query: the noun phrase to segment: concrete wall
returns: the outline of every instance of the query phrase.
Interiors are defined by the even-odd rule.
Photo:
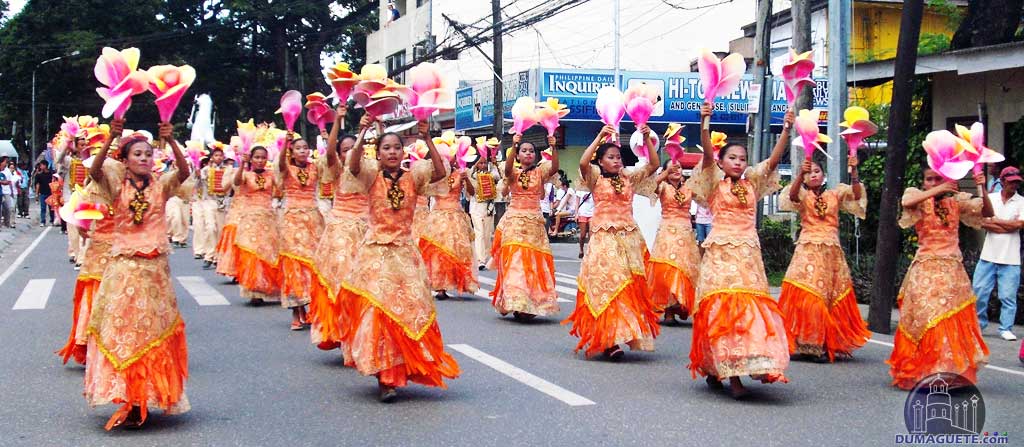
[[[979,102],[987,105],[988,120],[986,127],[987,146],[1002,153],[1007,144],[1004,140],[1006,123],[1017,122],[1024,114],[1024,68],[1010,69],[963,75],[952,72],[934,74],[933,97],[933,129],[945,129],[948,117],[977,116]],[[1021,164],[1024,160],[1016,160]]]
[[[420,8],[416,6],[416,0],[396,0],[396,4],[404,4],[404,12],[398,20],[386,26],[388,15],[387,0],[380,0],[379,14],[380,20],[378,31],[367,35],[367,62],[384,64],[386,57],[400,51],[406,51],[406,62],[412,59],[414,45],[426,39],[430,21],[430,1],[425,2]]]

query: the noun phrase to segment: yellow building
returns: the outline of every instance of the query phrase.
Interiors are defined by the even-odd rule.
[[[852,19],[852,28],[850,55],[854,64],[895,58],[903,1],[874,1],[855,1]],[[922,19],[921,38],[922,42],[943,35],[947,42],[952,37],[956,26],[945,12],[927,5]],[[850,89],[850,102],[858,104],[877,104],[890,102],[892,92],[892,81],[873,87]],[[961,14],[966,13],[966,1],[946,1],[958,8]]]
[[[854,0],[851,20],[850,63],[862,63],[893,58],[896,52],[903,0]],[[940,0],[946,7],[931,5],[926,6],[922,24],[921,37],[922,42],[933,41],[941,35],[947,43],[954,33],[956,25],[949,16],[950,9],[957,10],[961,16],[966,13],[967,0]],[[816,75],[824,76],[827,69],[828,0],[810,0],[811,18],[811,39],[814,60],[817,66]],[[773,71],[778,76],[780,63],[786,56],[792,44],[793,31],[791,10],[788,8],[773,14],[771,21],[771,56]],[[850,103],[859,105],[886,103],[891,99],[891,82],[875,86],[850,89]],[[752,41],[755,31],[755,22],[742,27],[745,39]],[[782,2],[775,1],[776,6]]]

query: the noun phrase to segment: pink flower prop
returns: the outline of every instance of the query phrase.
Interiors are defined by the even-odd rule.
[[[404,147],[405,157],[401,163],[400,168],[407,171],[411,169],[411,165],[413,162],[425,159],[429,151],[425,142],[422,140],[417,139],[412,143]],[[437,148],[439,153],[443,153],[435,142],[435,148]]]
[[[677,123],[670,123],[664,135],[665,141],[665,150],[671,160],[677,163],[681,162],[685,150],[682,145],[685,141],[685,137],[682,136],[682,131],[684,126]]]
[[[532,126],[538,122],[535,101],[529,97],[519,97],[516,101],[511,109],[511,113],[513,120],[513,125],[511,130],[513,134],[521,135]]]
[[[326,130],[327,123],[335,121],[336,113],[326,104],[326,98],[321,92],[315,92],[306,96],[306,102],[305,106],[307,110],[306,118],[310,123],[315,125],[322,131]]]
[[[239,149],[241,153],[248,153],[252,147],[255,140],[258,130],[254,123],[252,118],[246,122],[236,121],[237,127],[237,135],[239,139]]]
[[[637,130],[630,136],[630,147],[634,153],[639,158],[646,159],[650,158],[649,150],[641,132]],[[652,132],[650,136],[654,141],[654,145],[656,149],[660,145],[659,137]]]
[[[489,138],[482,136],[476,138],[476,145],[477,151],[482,158],[487,158],[499,147],[500,143],[497,138],[493,137]]]
[[[598,114],[604,124],[612,126],[618,131],[619,125],[625,113],[625,106],[622,93],[616,88],[612,86],[606,86],[599,89],[595,102],[595,106]]]
[[[536,115],[540,124],[548,131],[548,136],[554,136],[554,132],[558,128],[560,119],[565,117],[570,111],[567,106],[558,102],[557,98],[550,97],[544,102],[537,104]]]
[[[462,136],[456,139],[455,152],[455,159],[457,164],[460,169],[466,169],[468,164],[475,162],[479,155],[473,146],[473,142],[471,138],[467,136]]]
[[[961,158],[964,148],[957,137],[947,130],[940,130],[928,133],[922,145],[927,155],[928,165],[946,179],[955,181],[961,179],[971,170],[975,163]]]
[[[302,94],[295,90],[289,90],[284,93],[280,100],[280,108],[274,113],[281,113],[284,119],[286,129],[289,131],[293,131],[295,122],[300,114],[302,109]]]
[[[810,110],[802,109],[795,119],[795,127],[800,137],[799,144],[804,147],[807,158],[811,158],[815,149],[824,151],[819,143],[831,143],[831,139],[826,135],[819,133],[818,124],[818,114]]]
[[[547,148],[549,149],[546,149],[541,152],[542,158],[545,161],[551,161],[553,157],[553,151],[551,148]]]
[[[411,81],[409,87],[412,92],[409,99],[410,109],[414,117],[420,121],[425,121],[438,110],[451,107],[447,104],[453,101],[453,93],[439,69],[434,63],[424,62],[411,69],[409,75]]]
[[[863,145],[863,140],[877,133],[877,126],[869,120],[869,113],[866,109],[856,106],[850,106],[844,112],[844,120],[838,126],[847,128],[839,134],[847,143],[850,157],[855,156],[859,147]]]
[[[79,133],[86,129],[93,128],[98,126],[98,119],[95,117],[87,115],[79,115],[81,116],[64,117],[64,122],[61,126],[61,130],[63,131],[72,139],[79,135]]]
[[[94,68],[94,74],[99,82],[105,86],[96,89],[100,97],[106,101],[102,111],[102,117],[107,118],[112,115],[117,119],[122,119],[131,104],[131,97],[145,92],[149,84],[149,77],[146,72],[137,70],[140,55],[138,48],[130,48],[120,51],[105,46]]]
[[[962,159],[971,161],[974,165],[973,169],[975,173],[981,173],[983,168],[982,165],[986,163],[996,163],[1004,161],[1005,157],[1001,154],[990,149],[985,146],[984,135],[984,124],[975,121],[969,129],[959,124],[955,124],[955,128],[960,138],[958,142],[963,151],[961,155]]]
[[[782,73],[787,101],[792,108],[796,97],[799,96],[803,88],[809,86],[813,87],[816,84],[810,76],[813,71],[815,64],[812,58],[812,50],[801,54],[797,54],[794,49],[790,48],[788,61],[782,68]]]
[[[328,97],[334,99],[336,104],[347,102],[354,87],[359,81],[358,76],[350,70],[348,63],[341,62],[323,72],[327,82],[332,88],[332,94]]]
[[[196,73],[193,67],[186,65],[178,67],[171,65],[159,65],[148,68],[147,72],[149,79],[149,89],[157,98],[155,102],[162,122],[170,122],[173,114],[185,93],[195,80]]]
[[[625,92],[623,96],[624,107],[625,111],[638,128],[646,125],[649,119],[659,95],[657,90],[653,86],[646,84],[638,84],[628,88]]]
[[[730,54],[721,60],[710,50],[704,49],[698,61],[698,68],[700,77],[704,90],[705,102],[713,105],[715,98],[723,95],[730,94],[736,89],[743,74],[746,70],[746,65],[742,55],[735,53]]]
[[[59,208],[58,213],[62,220],[73,226],[87,230],[91,227],[91,220],[82,220],[75,217],[76,212],[83,203],[83,197],[82,190],[76,186],[73,190],[69,198],[61,208]]]
[[[109,209],[108,205],[101,203],[92,203],[82,202],[74,209],[73,217],[81,221],[91,221],[104,219]]]
[[[397,93],[385,90],[381,90],[370,97],[368,102],[362,107],[371,115],[377,117],[393,113],[401,103],[400,99]]]
[[[185,152],[186,157],[190,160],[193,166],[197,168],[200,166],[200,162],[203,157],[207,156],[208,152],[201,141],[187,140],[185,144],[186,151]]]

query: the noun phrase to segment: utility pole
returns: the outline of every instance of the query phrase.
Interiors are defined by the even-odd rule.
[[[810,0],[793,0],[791,10],[793,29],[792,47],[798,54],[812,50],[811,19],[811,13]],[[806,87],[794,101],[794,111],[797,112],[802,109],[811,109],[813,105],[813,91]],[[804,151],[790,149],[790,164],[794,174],[804,159]],[[791,131],[791,142],[799,137],[794,127]]]
[[[828,176],[828,185],[833,188],[837,186],[841,178],[845,173],[846,150],[844,150],[845,142],[839,136],[840,131],[838,124],[841,120],[848,103],[847,76],[847,65],[850,42],[850,22],[852,13],[850,0],[828,0],[828,77],[829,81],[827,134],[832,137],[833,143],[828,145],[828,152],[831,157],[828,161],[828,172],[834,174]]]
[[[614,42],[614,82],[617,89],[621,90],[620,79],[620,4],[619,0],[613,0]]]
[[[301,51],[296,53],[298,61],[297,69],[298,71],[299,91],[303,96],[303,101],[304,101],[305,91],[304,92],[303,60]],[[311,137],[307,133],[307,120],[300,117],[299,121],[301,124],[301,131],[303,136],[307,138]],[[316,138],[312,138],[313,142],[313,149],[315,150],[316,143]]]
[[[503,104],[504,100],[503,85],[502,56],[502,26],[500,0],[491,0],[492,12],[493,40],[493,68],[495,76],[493,81],[494,99],[494,113],[493,132],[496,138],[501,139],[504,133],[504,117]]]
[[[872,289],[868,319],[870,331],[888,334],[892,332],[891,315],[896,296],[896,271],[900,255],[900,230],[897,225],[897,218],[904,185],[908,153],[907,140],[909,136],[917,55],[923,12],[923,0],[906,0],[903,4],[894,68],[893,86],[888,129],[884,184],[879,209],[878,231]]]
[[[762,147],[764,138],[769,135],[771,87],[772,83],[766,72],[770,66],[770,41],[771,27],[769,22],[772,9],[772,0],[758,0],[757,9],[757,17],[755,27],[755,55],[753,69],[753,83],[760,86],[760,101],[758,112],[753,115],[753,126],[752,159],[755,164],[764,159]]]

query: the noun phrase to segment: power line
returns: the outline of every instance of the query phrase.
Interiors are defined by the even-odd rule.
[[[732,2],[734,0],[723,0],[716,3],[691,7],[687,6],[679,5],[673,3],[667,0],[661,0],[661,2],[675,9],[682,10],[697,10],[709,8]]]

